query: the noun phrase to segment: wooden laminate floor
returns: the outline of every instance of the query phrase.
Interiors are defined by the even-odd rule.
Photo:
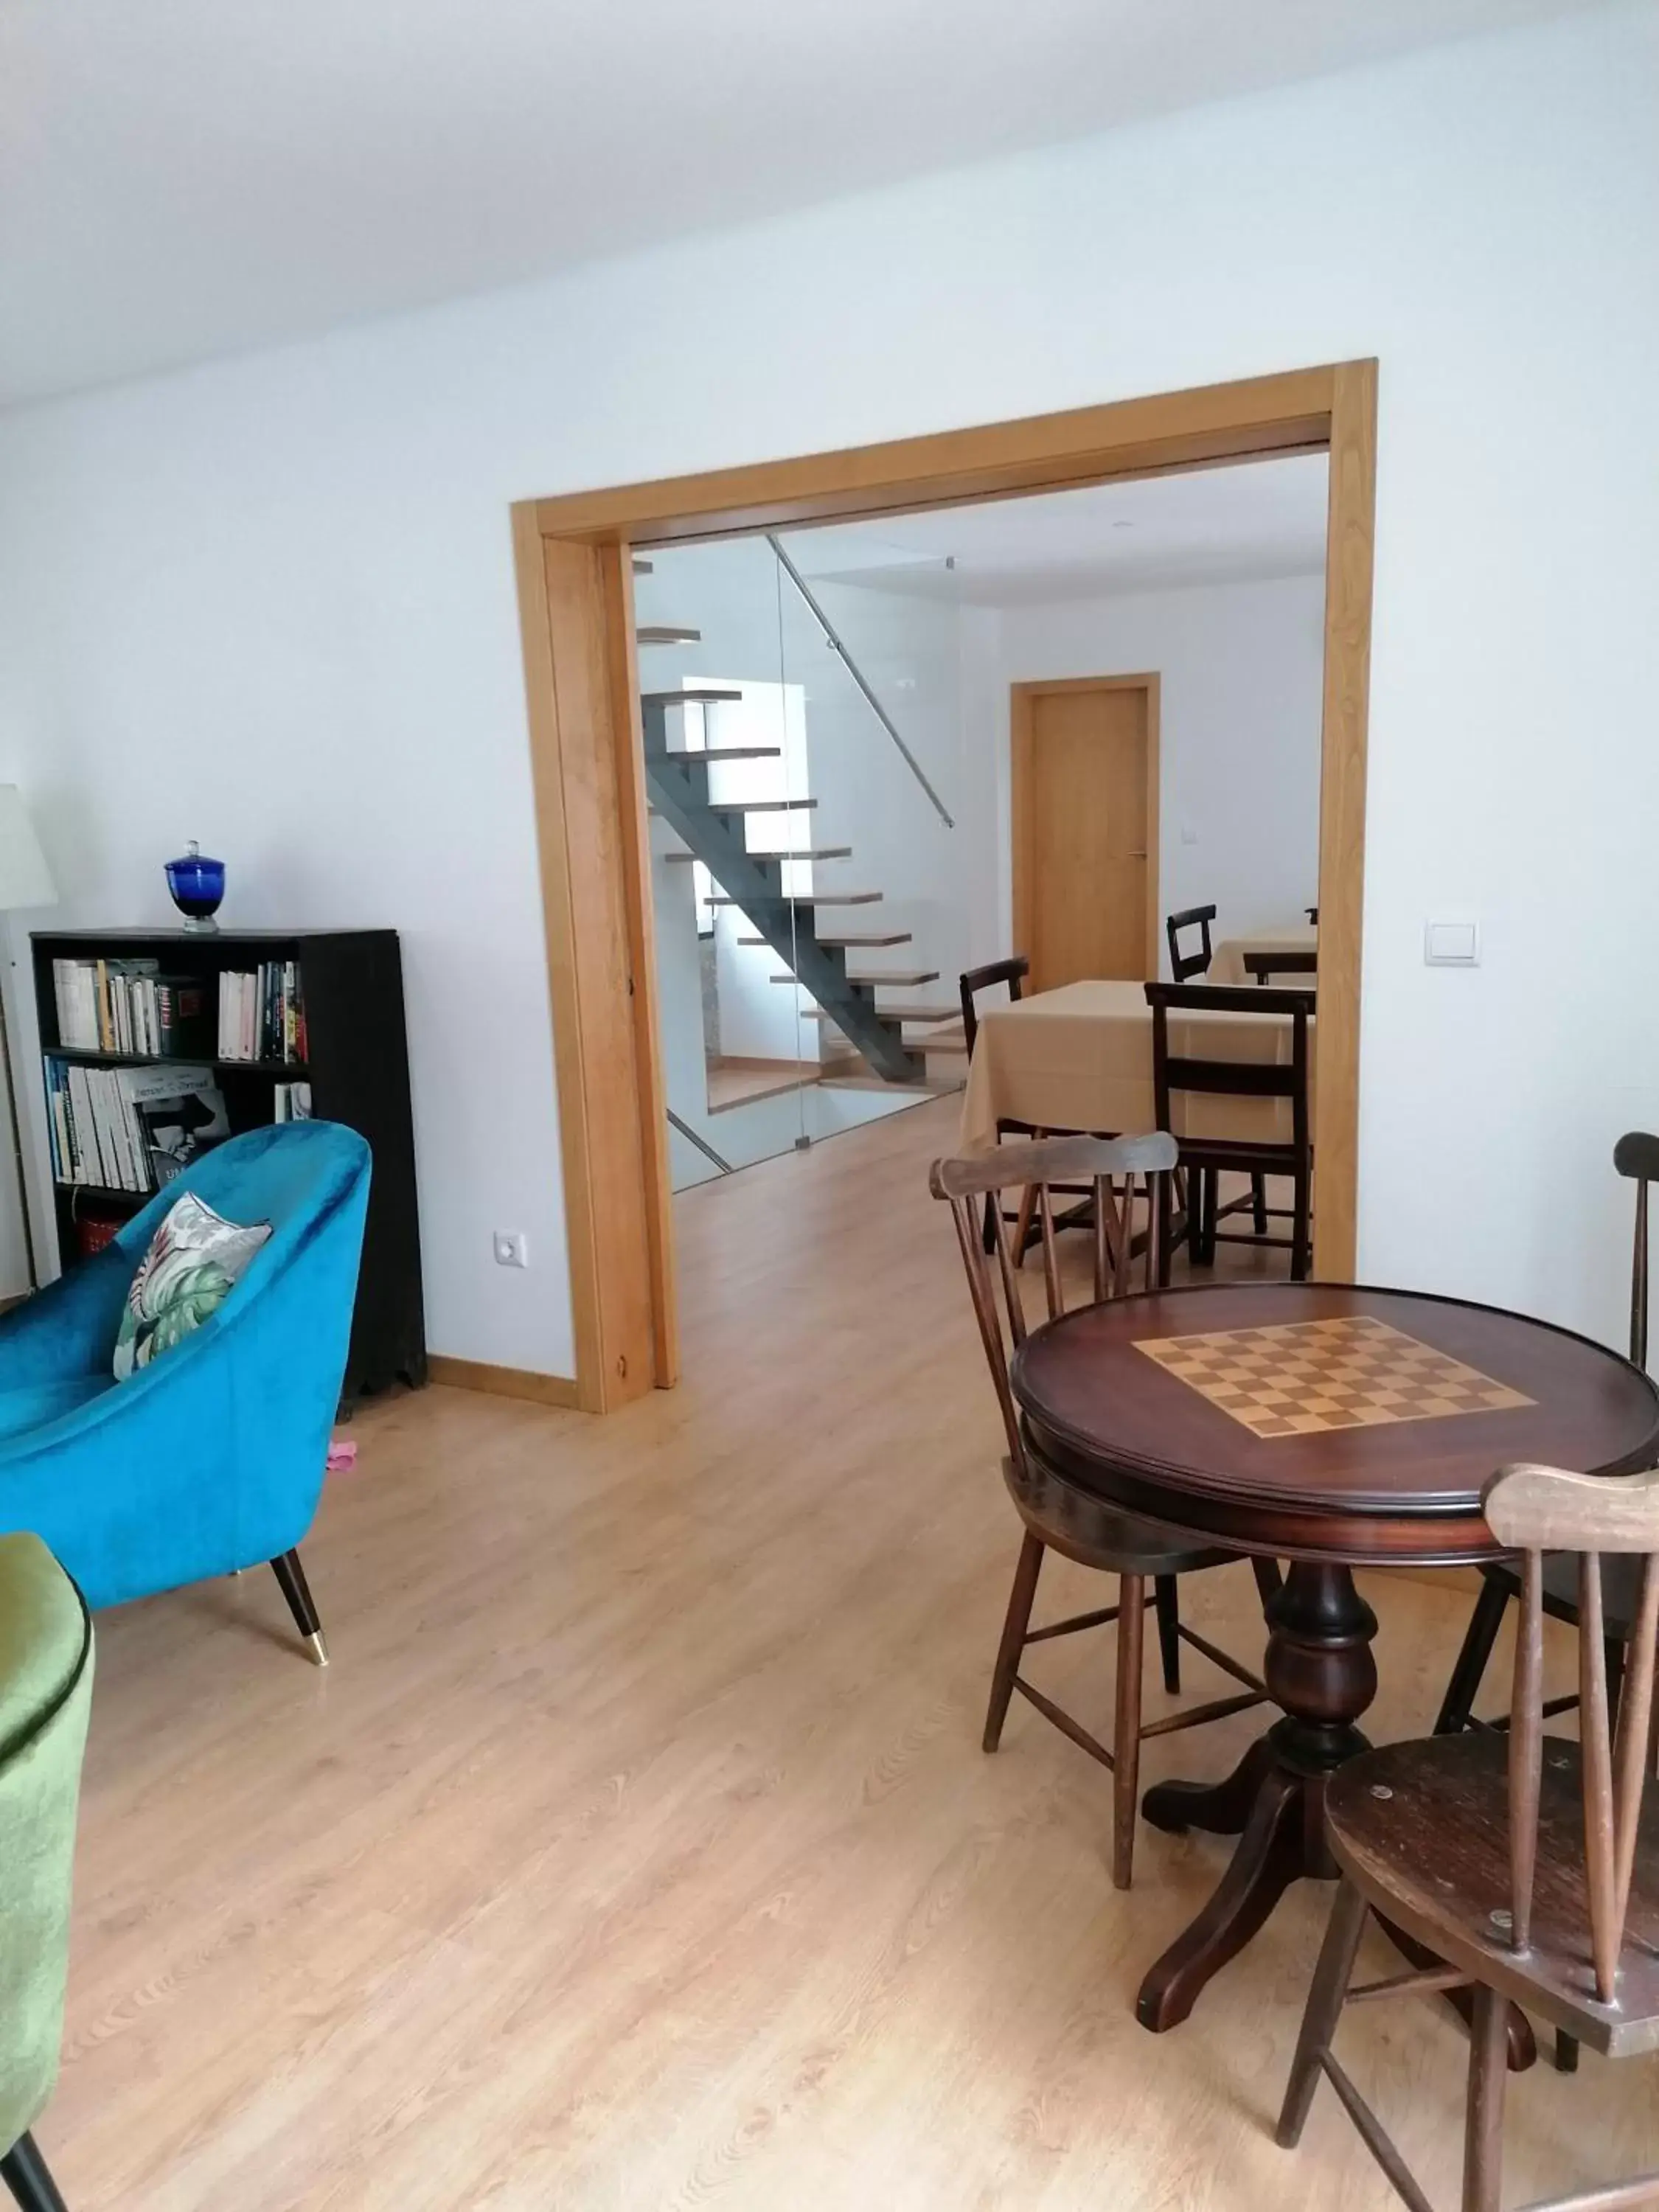
[[[1270,2131],[1329,1893],[1304,1886],[1172,2035],[1147,2036],[1130,2011],[1139,1972],[1209,1892],[1229,1847],[1141,1831],[1132,1894],[1107,1881],[1107,1778],[1018,1702],[998,1758],[977,1749],[983,1694],[1018,1534],[995,1469],[999,1436],[947,1221],[925,1194],[925,1160],[949,1143],[957,1109],[941,1101],[685,1195],[679,1216],[688,1382],[605,1422],[438,1388],[365,1413],[358,1471],[332,1482],[306,1556],[336,1661],[322,1674],[301,1659],[270,1576],[222,1582],[105,1615],[84,1807],[64,2074],[38,2135],[79,2212],[989,2212],[1379,2211],[1395,2201],[1323,2090],[1300,2154],[1277,2150]],[[1539,2068],[1513,2087],[1510,2202],[1656,2157],[1652,2068],[1586,2059],[1576,2080]],[[1442,2203],[1455,2203],[1464,2043],[1448,2018],[1414,2004],[1354,2014],[1340,2046]],[[1374,1732],[1419,1730],[1430,1720],[1468,1600],[1419,1581],[1371,1577],[1383,1684]],[[1111,1712],[1111,1632],[1045,1647],[1032,1670],[1104,1727]],[[1142,1775],[1223,1772],[1253,1730],[1252,1715],[1147,1747]],[[1246,1569],[1198,1583],[1192,1616],[1250,1655],[1262,1642]],[[1063,1569],[1045,1599],[1099,1603],[1097,1582]]]

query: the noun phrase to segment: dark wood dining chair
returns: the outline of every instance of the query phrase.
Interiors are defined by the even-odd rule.
[[[1328,1788],[1325,1838],[1342,1877],[1311,1987],[1277,2132],[1282,2146],[1297,2144],[1322,2072],[1401,2198],[1417,2212],[1432,2209],[1377,2116],[1332,2052],[1332,2040],[1346,2003],[1458,1989],[1474,1996],[1466,2112],[1462,2212],[1499,2212],[1509,2003],[1551,2020],[1560,2034],[1614,2058],[1659,2050],[1659,1819],[1644,1809],[1659,1609],[1659,1471],[1611,1479],[1522,1465],[1502,1470],[1485,1488],[1485,1516],[1497,1540],[1521,1554],[1522,1608],[1508,1731],[1433,1737],[1365,1753],[1339,1770]],[[1583,1620],[1579,1641],[1579,1741],[1545,1736],[1542,1662],[1546,1558],[1574,1554]],[[1602,1660],[1602,1558],[1636,1571],[1638,1622],[1614,1730]],[[1370,1913],[1404,1931],[1443,1964],[1351,1987],[1358,1946]],[[1659,2171],[1533,2203],[1528,2212],[1619,2212],[1659,2202]]]
[[[959,994],[967,1054],[971,1058],[977,1036],[978,1022],[977,1000],[982,993],[1006,987],[1010,1003],[1022,999],[1024,985],[1030,974],[1029,957],[1018,953],[1006,958],[961,972],[959,978]]]
[[[1182,1136],[1179,1161],[1188,1177],[1187,1241],[1193,1266],[1212,1266],[1218,1241],[1288,1248],[1292,1280],[1305,1279],[1310,1268],[1312,1154],[1309,1091],[1310,994],[1247,986],[1195,986],[1148,981],[1144,988],[1152,1013],[1154,1109],[1160,1130],[1172,1130],[1176,1093],[1289,1101],[1292,1132],[1288,1140]],[[1171,1013],[1231,1012],[1291,1021],[1289,1061],[1222,1060],[1170,1052],[1168,1020]],[[1255,1180],[1270,1175],[1287,1176],[1292,1184],[1291,1208],[1259,1206]],[[1239,1173],[1252,1179],[1252,1194],[1221,1206],[1218,1194],[1222,1173]],[[1257,1217],[1250,1232],[1221,1231],[1219,1222],[1249,1209]],[[1168,1282],[1170,1256],[1168,1218],[1160,1250],[1164,1282]],[[1290,1236],[1274,1235],[1269,1219],[1290,1219]]]
[[[977,1000],[981,994],[1005,988],[1010,1004],[1020,1001],[1030,971],[1029,957],[1017,954],[960,973],[959,996],[967,1056],[971,1060],[976,1041],[979,1021]],[[1024,1122],[1003,1118],[997,1122],[998,1135],[1036,1136],[1043,1133]],[[994,1249],[992,1216],[997,1203],[994,1198],[987,1197],[983,1232],[987,1253]]]
[[[1113,1507],[1076,1486],[1039,1458],[1024,1440],[1009,1384],[1009,1360],[1027,1336],[1021,1282],[1000,1209],[1004,1191],[1029,1189],[1041,1235],[1047,1315],[1053,1320],[1065,1309],[1052,1193],[1084,1182],[1092,1188],[1092,1293],[1097,1302],[1158,1280],[1158,1194],[1176,1162],[1173,1140],[1156,1135],[1113,1139],[1072,1136],[1008,1146],[971,1158],[934,1161],[929,1181],[933,1197],[950,1201],[975,1313],[1000,1410],[1007,1449],[1002,1474],[1025,1528],[994,1668],[982,1741],[986,1753],[996,1751],[1015,1692],[1114,1775],[1112,1881],[1121,1889],[1131,1884],[1140,1742],[1149,1737],[1187,1729],[1261,1704],[1267,1695],[1260,1678],[1179,1620],[1178,1577],[1231,1562],[1237,1555],[1193,1543],[1177,1532]],[[1026,1647],[1115,1620],[1119,1641],[1113,1744],[1109,1748],[1019,1673]],[[1142,1717],[1143,1614],[1149,1602],[1155,1607],[1165,1688],[1180,1692],[1180,1648],[1183,1640],[1246,1686],[1243,1692],[1146,1723]],[[1048,1550],[1118,1577],[1118,1604],[1032,1628],[1030,1624],[1041,1567]],[[979,1232],[981,1203],[994,1199],[995,1279]],[[1253,1562],[1263,1602],[1278,1589],[1278,1571],[1270,1562]],[[1146,1211],[1144,1240],[1134,1232],[1138,1181]]]
[[[1316,975],[1317,953],[1310,950],[1243,950],[1240,955],[1241,964],[1254,983],[1259,986],[1268,986],[1273,976],[1287,975]]]
[[[1217,918],[1218,908],[1213,904],[1174,912],[1166,917],[1166,932],[1172,978],[1178,983],[1207,974],[1212,958],[1212,927]],[[1180,940],[1183,932],[1196,929],[1200,935],[1199,949],[1183,953]]]

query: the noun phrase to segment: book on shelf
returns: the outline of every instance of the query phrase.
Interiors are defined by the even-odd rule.
[[[48,1131],[54,1176],[60,1182],[147,1194],[161,1188],[203,1152],[230,1134],[225,1102],[210,1066],[164,1062],[143,1067],[102,1068],[67,1062],[47,1053],[45,1066],[49,1108]]]
[[[287,1083],[277,1083],[274,1087],[273,1119],[277,1123],[312,1119],[311,1085],[307,1080]]]
[[[67,1049],[139,1056],[200,1057],[211,1052],[212,1040],[206,1025],[207,988],[196,977],[162,975],[155,958],[99,959],[54,958],[52,967],[58,1045]]]
[[[297,963],[289,960],[262,962],[255,970],[222,970],[218,978],[217,1056],[221,1060],[303,1063],[307,1056],[304,1004]]]

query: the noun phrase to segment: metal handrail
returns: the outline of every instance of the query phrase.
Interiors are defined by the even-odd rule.
[[[947,828],[955,829],[955,822],[835,628],[775,533],[768,532],[765,536],[776,557],[815,618],[831,648],[837,653],[858,689],[883,726],[910,770]]]
[[[671,1108],[664,1107],[668,1122],[716,1167],[722,1175],[730,1175],[735,1171],[732,1164],[727,1161],[694,1129],[690,1127]]]

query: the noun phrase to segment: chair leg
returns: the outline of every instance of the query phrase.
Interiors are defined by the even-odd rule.
[[[1012,1692],[1045,1550],[1042,1541],[1028,1530],[1024,1536],[1008,1602],[996,1661],[982,1739],[982,1748],[987,1753],[997,1751]]]
[[[1485,1577],[1435,1725],[1434,1734],[1458,1733],[1466,1729],[1509,1601],[1509,1591],[1492,1577]]]
[[[1311,1264],[1310,1214],[1310,1170],[1305,1159],[1298,1167],[1293,1180],[1291,1271],[1292,1280],[1305,1280],[1310,1274]]]
[[[325,1640],[297,1550],[291,1550],[270,1561],[273,1571],[287,1601],[299,1632],[308,1646],[316,1665],[327,1666],[329,1660]]]
[[[1155,1202],[1158,1211],[1158,1288],[1170,1286],[1172,1264],[1172,1239],[1171,1176],[1158,1176]],[[1193,1208],[1196,1201],[1195,1176],[1188,1173],[1187,1180],[1186,1231],[1189,1243],[1193,1233]]]
[[[64,2200],[32,2136],[26,2132],[0,2161],[0,2174],[21,2212],[68,2212]]]
[[[1267,1201],[1266,1176],[1257,1172],[1250,1176],[1254,1233],[1259,1237],[1266,1237],[1269,1226]]]
[[[1329,2048],[1341,2011],[1369,1909],[1358,1888],[1345,1879],[1339,1887],[1309,1995],[1275,2137],[1280,2146],[1290,2149],[1298,2144],[1320,2074],[1322,2059]]]
[[[1503,2115],[1508,2070],[1508,2001],[1492,1990],[1481,1984],[1476,1987],[1468,2081],[1462,2212],[1500,2212]]]
[[[1554,2043],[1554,2064],[1557,2071],[1565,2074],[1576,2074],[1578,2069],[1580,2045],[1577,2039],[1558,2029],[1556,2033]]]
[[[1116,1661],[1117,1673],[1113,1753],[1114,1808],[1112,1878],[1115,1887],[1124,1890],[1130,1888],[1136,1820],[1142,1698],[1143,1637],[1145,1610],[1145,1577],[1126,1574],[1120,1576]]]
[[[1279,1594],[1283,1586],[1283,1578],[1279,1564],[1275,1559],[1252,1556],[1250,1563],[1259,1596],[1264,1610]]]
[[[1172,1695],[1180,1693],[1180,1646],[1177,1577],[1174,1574],[1155,1577],[1154,1595],[1164,1681],[1166,1692]]]

